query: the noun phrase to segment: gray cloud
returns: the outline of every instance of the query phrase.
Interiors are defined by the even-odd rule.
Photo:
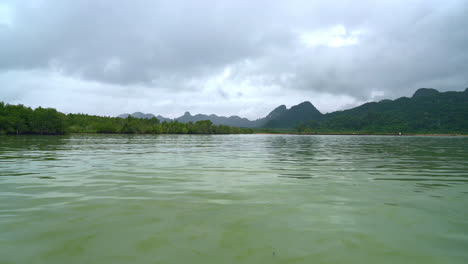
[[[418,87],[432,87],[442,90],[461,90],[468,86],[468,33],[466,29],[468,8],[467,1],[339,1],[127,1],[123,0],[41,1],[4,1],[0,2],[0,58],[0,99],[34,104],[47,103],[75,111],[78,107],[65,105],[37,96],[35,100],[30,95],[36,93],[31,85],[11,79],[18,75],[37,80],[45,94],[60,93],[66,98],[71,89],[80,94],[82,111],[103,113],[90,105],[100,98],[109,102],[106,114],[119,113],[123,100],[127,100],[128,108],[144,108],[149,112],[165,113],[172,103],[171,111],[182,112],[186,110],[213,111],[219,113],[246,114],[252,117],[258,117],[278,103],[292,103],[308,100],[321,105],[323,111],[330,111],[380,97],[409,96]],[[47,76],[61,76],[71,88],[60,88],[53,77],[37,77],[39,72]],[[144,100],[163,101],[159,106]],[[200,95],[195,103],[193,93]],[[212,106],[212,100],[218,100],[217,106]]]
[[[28,1],[15,6],[14,25],[0,34],[4,47],[0,54],[1,61],[0,67],[4,69],[20,69],[52,67],[81,77],[99,81],[115,83],[150,83],[164,76],[176,76],[199,75],[240,59],[256,55],[264,48],[261,42],[270,37],[261,25],[257,30],[255,24],[264,22],[254,20],[254,13],[248,12],[242,14],[244,8],[249,9],[248,5],[238,7],[231,4],[212,7],[210,2],[163,1],[43,1],[39,7],[33,7]],[[272,32],[274,38],[277,32]],[[230,12],[237,9],[237,13]]]

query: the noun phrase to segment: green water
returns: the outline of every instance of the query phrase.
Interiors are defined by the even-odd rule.
[[[177,136],[74,135],[62,137],[46,136],[0,137],[0,263],[296,263],[468,263],[468,137],[394,137],[358,136],[222,135],[215,136],[183,135]]]

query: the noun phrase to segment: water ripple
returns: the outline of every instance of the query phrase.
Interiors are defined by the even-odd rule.
[[[196,263],[276,262],[281,263],[338,263],[344,260],[349,263],[400,263],[465,263],[468,258],[468,225],[466,197],[468,185],[468,137],[303,136],[283,135],[137,135],[72,135],[54,137],[0,137],[0,255],[6,263],[77,263],[96,262],[186,263],[188,259]]]

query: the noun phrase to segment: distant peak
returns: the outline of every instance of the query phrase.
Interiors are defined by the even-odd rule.
[[[310,102],[309,101],[305,101],[301,103],[290,108],[293,109],[293,108],[296,109],[303,109],[305,108],[316,109],[314,105]]]
[[[272,111],[268,114],[266,118],[269,119],[274,119],[278,117],[283,113],[287,111],[287,109],[285,105],[281,105],[277,107]]]
[[[310,106],[308,105],[313,106],[311,102],[307,101],[305,101],[297,105],[300,106]]]
[[[311,103],[309,101],[305,101],[297,105],[290,107],[292,108],[288,111],[295,112],[306,112],[321,115],[320,111]]]
[[[186,111],[184,114],[184,116],[191,116],[190,112]]]
[[[435,89],[431,88],[420,88],[413,94],[412,98],[424,96],[434,95],[439,93],[439,91]]]
[[[126,118],[131,115],[129,113],[125,113],[120,115],[119,115],[116,117],[122,118]]]
[[[278,107],[274,109],[274,111],[279,110],[277,111],[282,111],[287,110],[287,107],[285,105],[282,105],[278,106]]]

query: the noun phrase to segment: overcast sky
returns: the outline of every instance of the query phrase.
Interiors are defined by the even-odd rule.
[[[245,1],[235,0],[229,1],[83,0],[0,0],[0,101],[31,106],[53,107],[65,113],[84,113],[115,116],[122,113],[138,111],[172,117],[181,116],[184,112],[226,115],[237,115],[251,119],[262,117],[279,105],[284,104],[289,107],[304,101],[310,101],[323,113],[352,107],[366,101],[411,96],[416,89],[423,87],[435,88],[441,91],[464,90],[468,85],[468,1],[446,0],[341,1],[337,0],[317,1]]]

